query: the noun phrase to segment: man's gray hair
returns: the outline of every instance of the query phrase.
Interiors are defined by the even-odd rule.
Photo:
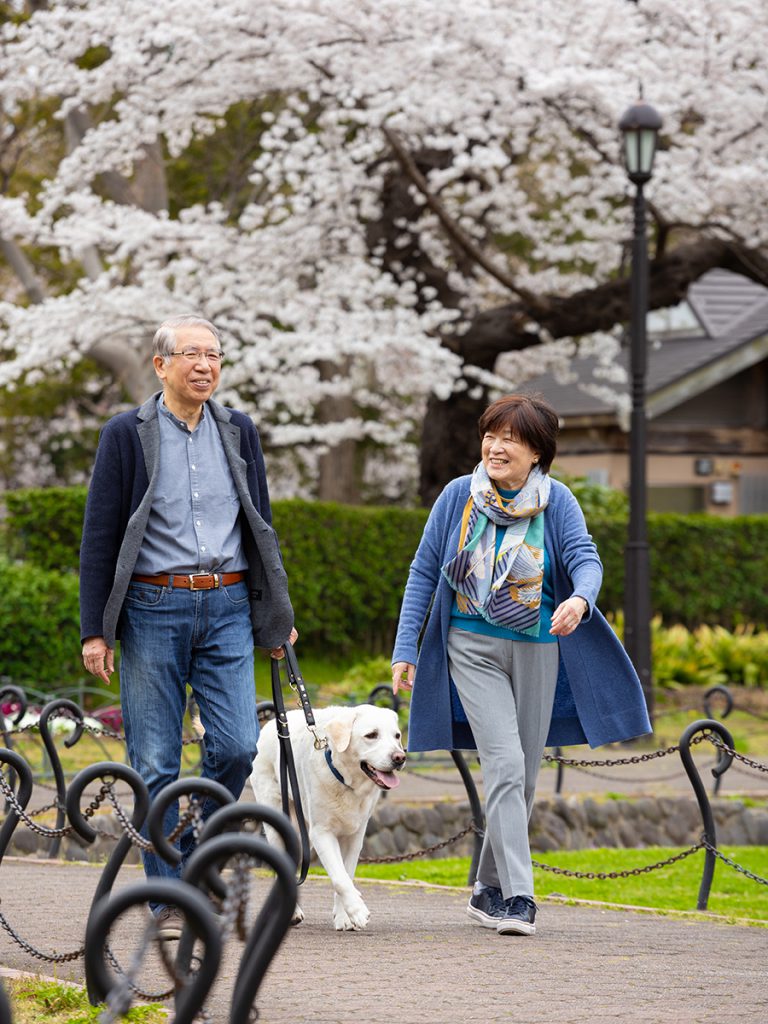
[[[208,320],[193,314],[189,314],[168,318],[160,324],[153,338],[153,356],[159,355],[168,363],[176,345],[176,330],[185,327],[203,327],[211,332],[219,348],[221,348],[221,340],[219,332],[215,325]]]

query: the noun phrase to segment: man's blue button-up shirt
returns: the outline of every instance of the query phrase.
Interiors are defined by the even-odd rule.
[[[141,574],[242,571],[248,566],[242,550],[242,538],[239,520],[240,503],[214,418],[203,408],[201,418],[193,432],[169,411],[160,395],[159,400],[160,454],[159,474],[146,530],[134,572]]]

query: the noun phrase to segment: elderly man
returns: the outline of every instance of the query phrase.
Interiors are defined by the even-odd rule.
[[[223,360],[219,334],[213,324],[196,316],[179,316],[161,323],[153,340],[153,365],[163,389],[138,408],[112,417],[101,433],[86,508],[80,560],[81,648],[86,670],[107,682],[113,670],[116,637],[121,642],[120,687],[129,761],[146,782],[151,798],[179,776],[187,683],[191,687],[206,732],[202,775],[226,786],[237,800],[252,769],[258,734],[254,680],[254,644],[279,657],[281,644],[297,639],[285,575],[272,522],[265,469],[258,433],[248,416],[214,402]],[[153,904],[161,938],[178,939],[183,921],[175,908]],[[144,855],[146,876],[176,876],[180,873],[151,852]],[[172,807],[165,823],[167,832],[174,826],[179,811]],[[190,851],[191,830],[181,838],[182,856]]]

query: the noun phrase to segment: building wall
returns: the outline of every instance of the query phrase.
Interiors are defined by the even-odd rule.
[[[702,512],[725,516],[768,512],[768,361],[764,360],[647,422],[646,469],[649,511]],[[579,423],[566,421],[560,435],[556,466],[569,474],[586,477],[617,489],[629,491],[629,434],[607,417]]]
[[[713,455],[662,455],[651,453],[647,456],[646,469],[649,510],[689,512],[700,511],[727,516],[759,512],[768,513],[768,456],[731,459]],[[573,476],[583,476],[616,489],[629,491],[629,456],[627,452],[603,452],[601,453],[557,456],[556,467]]]

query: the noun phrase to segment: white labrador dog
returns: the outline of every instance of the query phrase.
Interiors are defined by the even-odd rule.
[[[334,888],[333,920],[336,930],[358,930],[366,927],[369,911],[353,881],[368,822],[382,792],[400,785],[395,772],[403,767],[406,759],[397,714],[392,710],[364,704],[354,707],[330,707],[314,711],[317,736],[327,738],[328,748],[317,750],[301,709],[290,711],[287,716],[301,800],[311,843]],[[279,743],[275,720],[270,720],[262,729],[250,780],[256,801],[280,809]],[[265,826],[267,840],[281,845],[273,829]],[[297,924],[305,917],[297,904],[293,922]]]

